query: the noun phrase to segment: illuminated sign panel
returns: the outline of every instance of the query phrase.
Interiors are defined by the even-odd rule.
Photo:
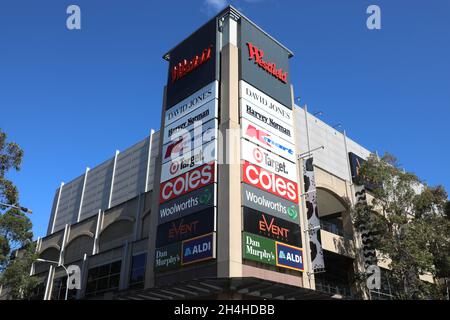
[[[177,120],[181,118],[187,114],[195,110],[202,105],[210,101],[215,98],[218,99],[218,81],[214,81],[193,94],[169,109],[165,113],[165,127]]]
[[[212,162],[216,160],[216,140],[213,141],[198,148],[189,152],[181,157],[175,159],[169,162],[164,163],[162,167],[161,176],[161,182],[166,181],[174,177],[185,173],[207,163]]]
[[[289,126],[293,126],[293,111],[280,103],[261,91],[246,82],[241,80],[239,84],[240,93],[240,97],[245,100],[265,111],[274,117],[284,122]]]
[[[183,134],[179,136],[175,139],[163,145],[162,152],[162,162],[164,163],[182,156],[203,145],[215,139],[218,127],[218,121],[216,118],[205,123],[200,124],[196,126],[190,131]]]
[[[248,102],[244,99],[240,99],[241,103],[240,108],[242,117],[257,124],[267,131],[281,138],[290,143],[293,143],[293,127],[290,125],[288,125],[276,118],[271,115],[264,110]]]
[[[259,189],[266,191],[284,199],[298,204],[298,184],[290,180],[284,178],[266,170],[258,166],[245,161],[243,165],[243,182],[247,183]]]
[[[196,124],[200,123],[202,124],[216,117],[218,112],[218,103],[217,99],[213,99],[213,100],[203,105],[194,111],[181,118],[169,125],[164,128],[163,144],[176,140],[180,136],[188,132],[193,129]]]
[[[288,143],[288,142],[271,133],[259,126],[249,121],[244,118],[241,118],[241,123],[242,137],[247,139],[268,150],[294,163],[296,162],[295,155],[295,147],[292,143]]]
[[[187,97],[216,80],[218,80],[218,66],[216,38],[217,28],[216,19],[212,19],[165,55],[169,62],[169,66],[166,93],[166,110],[171,108]]]
[[[179,242],[160,248],[155,249],[155,270],[158,272],[162,272],[171,270],[179,268],[181,264],[181,243]]]
[[[269,239],[248,233],[244,232],[243,233],[242,237],[243,241],[242,248],[243,246],[243,258],[275,266],[276,264],[276,253],[275,240]]]
[[[215,258],[215,233],[200,236],[192,239],[186,240],[182,242],[182,259],[181,263],[183,266],[208,260]]]
[[[246,19],[240,19],[240,79],[245,81],[263,92],[279,102],[287,109],[292,109],[291,86],[289,59],[291,53],[277,42]]]
[[[258,211],[270,214],[284,220],[298,224],[300,220],[299,217],[299,206],[295,203],[291,202],[267,192],[244,183],[242,185],[242,203],[244,207],[251,208]]]
[[[283,71],[281,68],[277,70],[277,64],[263,60],[265,54],[263,50],[257,47],[251,42],[247,42],[249,60],[254,60],[254,63],[276,78],[282,82],[286,84],[287,80],[288,73]]]
[[[297,177],[296,176],[297,172],[295,164],[279,156],[244,139],[241,139],[241,149],[242,159],[248,161],[261,167],[262,168],[275,173],[285,178],[296,181]]]
[[[158,222],[159,224],[186,216],[193,213],[212,207],[216,205],[216,200],[215,196],[216,190],[216,184],[211,184],[205,187],[191,192],[185,195],[176,198],[170,201],[164,203],[160,205],[159,210]]]
[[[244,231],[248,232],[269,238],[296,246],[301,246],[301,239],[300,228],[298,224],[288,222],[285,220],[248,208],[244,208],[243,213]]]
[[[215,173],[216,163],[209,163],[185,173],[181,175],[171,179],[165,182],[161,183],[160,190],[160,204],[175,198],[186,194],[190,192],[201,188],[215,182],[216,181],[216,177]]]
[[[304,271],[303,262],[303,250],[297,247],[278,242],[276,242],[276,265],[280,267],[286,268],[298,271]]]
[[[176,242],[193,238],[203,234],[206,234],[215,231],[215,208],[211,208],[186,216],[182,218],[165,223],[158,226],[156,241],[156,247],[161,247]]]

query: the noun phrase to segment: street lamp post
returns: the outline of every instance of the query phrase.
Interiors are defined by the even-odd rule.
[[[45,262],[55,264],[58,266],[59,266],[63,267],[67,275],[66,284],[65,300],[68,300],[68,296],[69,278],[69,273],[66,267],[62,264],[56,261],[54,261],[43,259],[38,258],[36,261],[41,262]]]
[[[31,214],[32,212],[32,210],[25,207],[20,206],[16,204],[13,205],[9,204],[0,203],[0,207],[8,207],[18,209],[25,213],[27,213]]]

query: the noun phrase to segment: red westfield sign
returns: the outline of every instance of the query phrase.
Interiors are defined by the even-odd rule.
[[[290,180],[284,178],[268,171],[262,168],[247,161],[245,161],[243,167],[243,181],[246,183],[285,199],[297,203],[298,201],[298,184]]]
[[[214,182],[215,176],[215,163],[211,162],[169,180],[164,182],[160,186],[160,203],[163,203],[174,198],[181,196],[190,192],[198,189],[210,184]]]
[[[258,48],[251,43],[249,41],[247,44],[249,51],[249,60],[254,60],[257,65],[279,80],[284,83],[287,83],[287,72],[283,72],[282,68],[278,69],[277,69],[275,63],[268,62],[263,60],[264,52],[264,51]]]
[[[209,47],[204,49],[201,55],[197,55],[189,60],[184,59],[173,67],[171,71],[171,79],[172,83],[173,83],[182,78],[205,63],[211,59],[212,50],[213,46],[211,44]]]

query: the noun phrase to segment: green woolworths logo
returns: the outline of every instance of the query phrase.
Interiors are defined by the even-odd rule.
[[[205,190],[205,191],[199,198],[200,205],[201,204],[207,204],[209,201],[211,197],[211,192],[210,194],[209,190]]]
[[[297,218],[298,214],[296,210],[295,211],[295,206],[291,206],[291,207],[287,209],[287,213],[290,218],[294,220]]]

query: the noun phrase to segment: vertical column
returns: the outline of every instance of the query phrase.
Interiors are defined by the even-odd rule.
[[[220,107],[219,142],[218,189],[218,215],[217,234],[218,238],[217,249],[217,259],[218,277],[240,277],[242,273],[242,248],[241,189],[240,141],[239,106],[239,51],[237,45],[237,22],[229,15],[222,19],[222,40],[221,57]]]
[[[96,231],[95,232],[94,242],[92,254],[93,255],[97,254],[99,250],[99,234],[101,230],[103,221],[103,214],[102,210],[99,209],[97,217]]]
[[[306,213],[305,200],[304,196],[300,196],[299,199],[300,203],[299,204],[300,226],[301,228],[301,238],[303,250],[303,257],[304,271],[302,274],[302,285],[306,288],[315,289],[315,282],[314,275],[309,275],[312,270],[311,265],[311,258],[310,253],[309,238],[304,231],[308,228],[307,218]],[[303,195],[305,193],[303,181],[303,177],[304,173],[303,170],[302,161],[298,156],[296,160],[297,174],[296,181],[298,181],[300,195]],[[291,84],[291,92],[293,111],[292,111],[294,127],[297,122],[296,118],[297,112],[294,111],[295,106],[294,99],[294,94],[293,87]],[[295,154],[299,155],[304,152],[304,150],[300,150],[298,145],[295,140]],[[309,135],[307,136],[308,146],[308,152],[310,151],[309,140]],[[305,108],[305,119],[307,124],[307,119],[306,110]],[[306,125],[306,129],[308,133],[308,129]]]
[[[150,134],[149,141],[148,157],[147,162],[146,177],[145,181],[144,192],[147,193],[148,191],[148,182],[150,173],[151,159],[151,154],[153,138],[155,131],[152,129]]]
[[[147,255],[147,262],[145,276],[145,288],[149,288],[154,287],[155,283],[154,262],[155,264],[155,251],[156,235],[158,223],[159,196],[160,192],[160,187],[161,171],[162,163],[161,152],[163,141],[162,134],[163,136],[163,132],[161,129],[158,149],[158,153],[155,159],[155,169],[153,186],[152,195],[152,201],[150,217],[150,225],[148,239],[149,239]],[[161,128],[164,128],[165,124],[165,119],[166,99],[167,89],[168,88],[164,87],[163,98],[163,102],[161,114]]]
[[[79,209],[77,217],[77,222],[81,221],[80,220],[82,208],[84,196],[85,188],[88,175],[88,173],[90,169],[91,168],[87,167],[85,172],[83,184],[81,196],[79,207]]]
[[[53,265],[50,265],[45,289],[44,298],[43,300],[51,300],[51,296],[53,284],[53,280],[54,276],[55,268]]]
[[[66,244],[68,240],[70,232],[70,227],[67,223],[65,226],[63,238],[61,246],[59,261],[59,264],[64,264],[64,257]]]
[[[128,287],[129,279],[129,274],[131,266],[131,260],[132,244],[131,246],[127,240],[123,248],[122,257],[122,259],[120,277],[119,290],[123,290],[127,288]]]
[[[111,183],[110,192],[108,204],[108,209],[112,208],[111,207],[111,203],[112,199],[113,190],[115,175],[117,160],[118,154],[120,153],[117,149],[115,154],[114,161],[112,176],[111,181]]]
[[[84,254],[83,260],[81,268],[81,277],[80,282],[81,280],[81,288],[77,293],[76,299],[80,299],[84,297],[86,288],[87,281],[88,265],[88,261],[87,254]]]
[[[63,186],[64,186],[64,182],[61,182],[60,188],[59,188],[57,200],[55,208],[55,211],[53,215],[53,219],[51,228],[49,234],[52,234],[54,231],[55,221],[56,221],[59,205],[61,195]]]

